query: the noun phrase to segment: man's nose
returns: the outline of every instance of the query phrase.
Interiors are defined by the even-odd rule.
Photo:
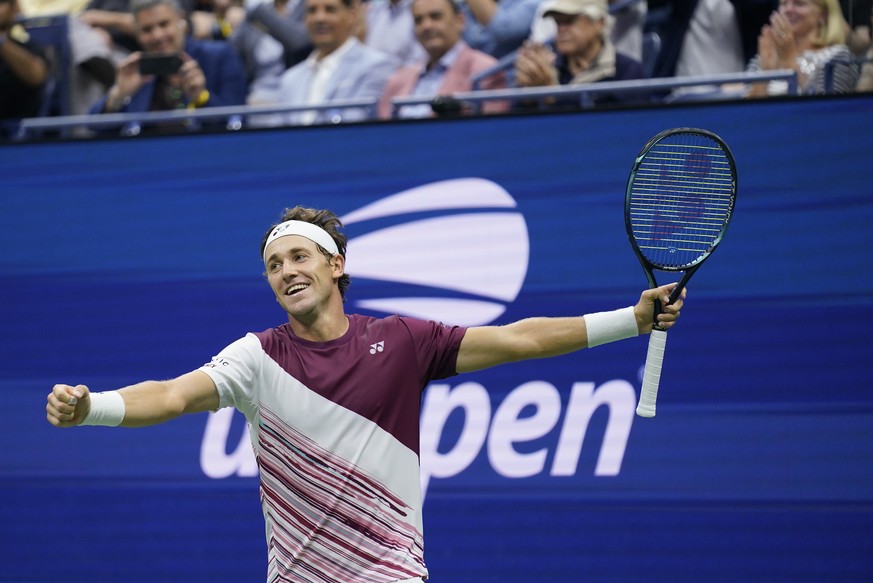
[[[290,277],[296,275],[297,272],[294,265],[292,261],[284,261],[282,264],[282,274],[284,278]]]

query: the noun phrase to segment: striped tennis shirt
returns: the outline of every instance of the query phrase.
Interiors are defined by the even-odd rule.
[[[311,342],[296,337],[288,324],[238,339],[200,369],[214,379],[220,398],[220,407],[236,407],[247,419],[260,474],[260,494],[265,519],[268,553],[267,582],[295,582],[380,583],[425,576],[418,450],[421,393],[429,381],[455,375],[458,350],[466,328],[395,316],[382,319],[350,314],[348,331],[340,338],[329,342]]]

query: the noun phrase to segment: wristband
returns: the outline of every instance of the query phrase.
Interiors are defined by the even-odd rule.
[[[117,426],[123,421],[125,414],[125,404],[123,398],[118,391],[109,391],[100,393],[93,393],[90,395],[91,401],[91,407],[89,412],[80,425],[103,426]]]
[[[211,96],[209,90],[203,89],[199,94],[197,98],[193,103],[193,107],[197,108],[205,106],[208,102]]]
[[[617,310],[608,312],[600,312],[583,316],[585,321],[589,348],[640,335],[633,306]]]

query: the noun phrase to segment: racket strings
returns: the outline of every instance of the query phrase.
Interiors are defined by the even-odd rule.
[[[735,180],[732,166],[723,149],[712,141],[696,136],[677,135],[650,148],[643,157],[634,177],[629,204],[629,217],[634,237],[640,250],[653,264],[668,268],[682,268],[701,260],[720,240],[732,211]]]

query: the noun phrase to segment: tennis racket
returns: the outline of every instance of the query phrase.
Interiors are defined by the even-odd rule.
[[[737,175],[733,156],[727,145],[716,135],[706,130],[690,128],[676,128],[661,132],[648,142],[637,157],[629,176],[625,204],[625,223],[630,242],[645,272],[650,288],[657,287],[654,271],[683,273],[669,299],[669,304],[677,300],[690,278],[720,243],[729,225],[735,204],[737,188]],[[641,417],[654,417],[667,335],[656,323],[650,337],[637,413]],[[661,311],[660,302],[655,301],[654,319]]]

